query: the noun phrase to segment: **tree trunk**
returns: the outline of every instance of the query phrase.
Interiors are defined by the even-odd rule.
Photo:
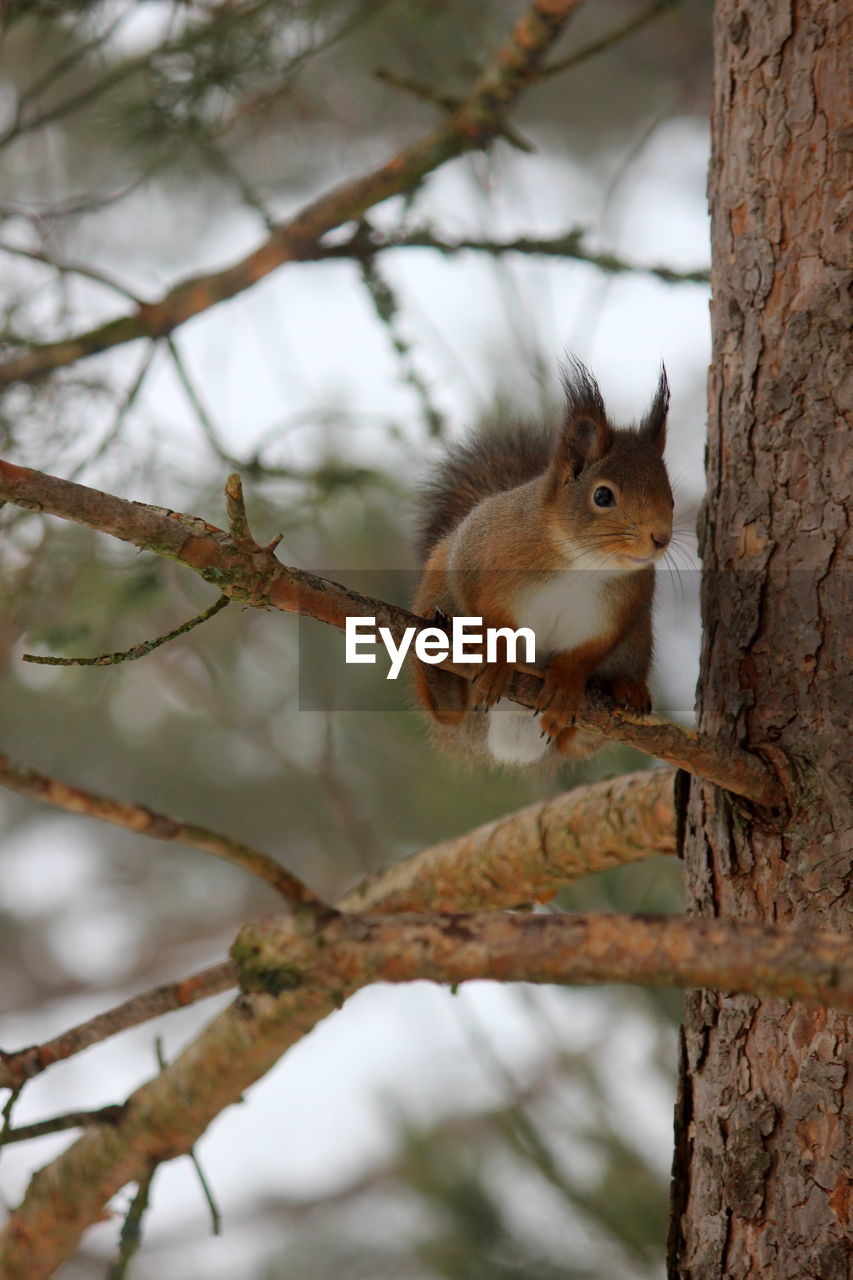
[[[843,32],[842,3],[718,0],[715,16],[715,73],[710,195],[712,214],[713,360],[709,392],[708,493],[702,523],[704,641],[699,701],[703,731],[792,761],[793,811],[775,827],[711,785],[692,780],[683,817],[689,905],[694,914],[774,921],[798,927],[844,929],[851,835],[849,634],[850,630],[850,491],[843,472],[850,445],[843,414],[850,402],[847,223],[849,175],[844,166],[845,58],[853,32]],[[840,1015],[774,1000],[696,992],[687,1003],[677,1116],[669,1274],[682,1280],[768,1276],[788,1280],[845,1280],[849,1274],[844,1242],[847,1219],[842,1109],[848,1022]]]

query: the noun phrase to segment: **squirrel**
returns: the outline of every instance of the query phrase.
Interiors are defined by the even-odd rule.
[[[505,640],[497,636],[497,661],[485,662],[472,683],[455,673],[415,660],[415,692],[444,747],[495,764],[526,767],[544,758],[584,757],[606,745],[600,736],[575,728],[572,720],[591,677],[608,691],[616,704],[640,715],[652,710],[647,681],[652,655],[652,610],[655,568],[672,537],[673,496],[663,457],[670,390],[663,365],[653,402],[637,428],[616,428],[608,418],[596,378],[573,357],[562,371],[566,411],[557,429],[542,426],[476,433],[450,448],[422,493],[419,547],[421,574],[414,611],[443,625],[453,616],[482,617],[484,628],[532,628],[536,638],[536,661],[545,674],[535,713],[502,699],[513,673]]]

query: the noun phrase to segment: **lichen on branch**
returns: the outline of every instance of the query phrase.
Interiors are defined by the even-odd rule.
[[[379,981],[405,982],[423,979],[453,984],[473,980],[579,984],[626,983],[664,987],[698,987],[807,1001],[853,1012],[853,955],[845,935],[792,930],[750,922],[677,917],[647,917],[612,914],[575,915],[566,913],[448,912],[387,915],[342,914],[311,935],[289,917],[249,924],[240,931],[231,951],[243,988],[275,996],[294,989],[341,991]]]

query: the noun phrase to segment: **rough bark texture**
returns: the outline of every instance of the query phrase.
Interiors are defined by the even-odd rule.
[[[341,914],[312,934],[290,915],[244,925],[230,951],[245,991],[277,995],[293,989],[351,991],[377,981],[404,982],[423,980],[453,984],[480,979],[584,985],[611,982],[663,987],[713,987],[789,997],[853,1011],[853,963],[846,935],[788,930],[751,923],[618,914],[520,913],[490,911],[467,913],[404,913],[387,915]]]
[[[675,854],[674,771],[654,770],[629,774],[574,789],[516,811],[472,831],[418,852],[365,878],[336,905],[347,912],[380,910],[386,913],[423,910],[460,911],[514,907],[526,901],[547,901],[568,883],[586,874],[660,854]]]
[[[691,910],[700,915],[771,921],[794,927],[844,930],[850,847],[850,625],[849,484],[844,473],[850,393],[847,287],[849,183],[843,131],[850,118],[844,67],[852,36],[849,6],[825,0],[770,4],[763,0],[718,0],[715,17],[715,78],[710,193],[712,212],[713,362],[709,399],[708,496],[703,523],[705,645],[700,686],[701,731],[737,743],[788,754],[802,799],[783,834],[762,828],[753,812],[693,778],[686,815],[685,852]],[[670,1275],[685,1280],[752,1277],[845,1280],[849,1273],[844,1238],[848,1217],[842,1106],[849,1024],[841,1015],[770,1000],[699,992],[688,1000],[676,1141]]]

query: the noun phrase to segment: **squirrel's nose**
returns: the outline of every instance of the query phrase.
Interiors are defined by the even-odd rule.
[[[664,549],[668,544],[671,536],[668,532],[660,531],[651,532],[651,539],[655,549],[659,551]]]

